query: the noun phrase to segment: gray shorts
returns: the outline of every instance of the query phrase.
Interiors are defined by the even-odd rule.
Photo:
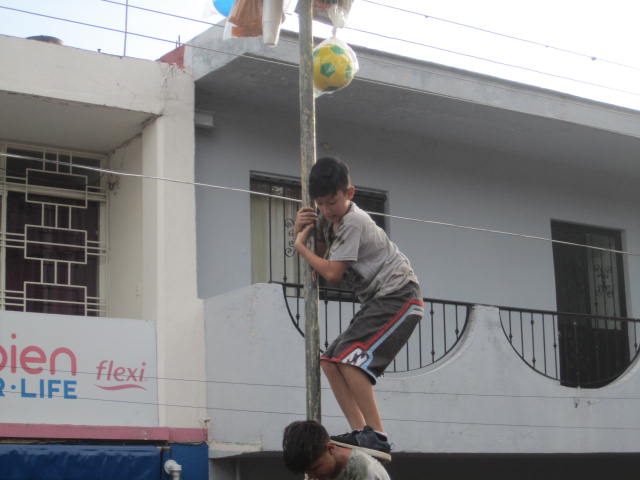
[[[423,314],[423,303],[419,285],[411,282],[393,293],[366,301],[355,315],[348,328],[337,337],[329,346],[320,359],[326,361],[351,365],[358,367],[366,373],[374,384],[407,341]]]

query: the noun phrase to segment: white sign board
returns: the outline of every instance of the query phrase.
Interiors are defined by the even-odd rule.
[[[158,426],[155,322],[139,320],[0,311],[0,423],[31,423],[118,426]]]

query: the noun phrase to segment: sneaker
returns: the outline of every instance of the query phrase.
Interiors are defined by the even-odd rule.
[[[366,425],[363,430],[359,431],[355,430],[351,432],[344,434],[330,437],[335,444],[344,447],[357,449],[379,459],[388,462],[392,461],[390,453],[391,449],[389,442],[383,439],[372,429]]]
[[[357,445],[356,434],[359,433],[359,430],[352,430],[352,431],[340,435],[330,436],[331,441],[338,444],[345,445]]]

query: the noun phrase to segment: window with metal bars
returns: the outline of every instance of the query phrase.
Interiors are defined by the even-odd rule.
[[[106,196],[99,173],[77,167],[82,166],[101,167],[105,157],[34,147],[0,144],[0,209],[0,310],[92,316],[105,314],[100,282],[106,250],[101,222],[106,202]]]
[[[301,276],[300,261],[293,246],[295,239],[293,231],[296,213],[301,204],[293,199],[301,199],[300,180],[257,173],[251,173],[250,190],[286,198],[282,199],[256,195],[251,195],[251,235],[252,257],[252,283],[273,282],[287,284],[302,284]],[[365,211],[385,213],[386,194],[382,192],[356,187],[354,202]],[[385,216],[375,215],[371,216],[381,228],[386,229]]]

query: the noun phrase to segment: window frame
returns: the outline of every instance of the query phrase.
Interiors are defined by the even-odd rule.
[[[39,227],[73,231],[77,230],[73,223],[79,220],[79,215],[72,212],[74,200],[87,206],[94,201],[97,207],[97,219],[94,215],[97,232],[97,239],[84,241],[85,257],[95,256],[96,268],[97,296],[88,296],[86,292],[87,284],[75,286],[85,287],[85,299],[84,316],[103,316],[107,314],[106,290],[108,275],[106,264],[108,230],[108,198],[104,176],[100,173],[66,166],[67,162],[78,166],[87,165],[87,161],[103,168],[109,160],[107,156],[94,153],[6,141],[0,141],[0,311],[6,311],[8,302],[7,281],[8,276],[7,253],[11,239],[8,230],[9,210],[9,196],[13,193],[24,194],[25,202],[29,202],[28,195],[70,200],[72,202],[39,202],[43,217],[47,208],[59,213],[61,208],[69,207],[67,214],[68,225],[62,228],[55,221],[55,227],[42,223]],[[86,184],[83,189],[75,193],[72,188],[58,188],[46,185],[28,184],[29,176],[27,165],[23,176],[10,176],[10,160],[12,150],[17,155],[31,156],[44,164],[42,169],[53,174],[59,173],[70,176],[86,177]],[[47,286],[45,270],[51,268],[49,261],[53,263],[53,269],[65,268],[58,265],[66,260],[51,261],[43,259],[40,266],[41,272],[38,284]],[[36,311],[28,308],[29,301],[23,289],[22,308],[23,312]],[[54,282],[55,286],[67,286],[71,284],[72,267],[68,266],[67,271],[68,283]],[[13,242],[22,243],[26,251],[29,240],[25,237],[20,240],[18,234]],[[55,300],[44,300],[43,303],[54,304]],[[55,168],[46,168],[55,164]],[[75,262],[65,262],[69,265]]]
[[[266,274],[266,278],[256,272],[255,232],[254,231],[254,199],[250,202],[251,230],[251,275],[252,283],[268,282],[289,285],[298,285],[302,282],[299,277],[300,267],[300,258],[292,251],[294,238],[292,232],[293,223],[295,218],[285,218],[285,231],[282,236],[284,242],[282,255],[291,256],[296,259],[291,276],[296,280],[291,282],[285,266],[282,281],[274,277],[272,269],[274,249],[279,249],[278,245],[272,245],[271,224],[267,234],[269,261],[269,269]],[[273,192],[274,188],[282,187],[285,196],[293,190],[298,192],[296,198],[300,198],[300,182],[298,178],[255,171],[250,171],[250,191],[260,191],[267,194],[281,195]],[[354,201],[363,210],[371,212],[378,211],[383,214],[387,212],[388,200],[388,192],[357,186]],[[326,296],[344,297],[345,293],[337,290],[333,287],[321,282],[322,289]],[[383,230],[387,231],[386,217],[373,214],[372,217]],[[292,296],[298,296],[300,291],[299,287],[292,287],[288,293]],[[369,208],[376,203],[383,209],[373,210]],[[272,207],[269,205],[269,215],[272,216]],[[299,205],[294,208],[297,211]],[[278,256],[277,261],[282,260]]]

